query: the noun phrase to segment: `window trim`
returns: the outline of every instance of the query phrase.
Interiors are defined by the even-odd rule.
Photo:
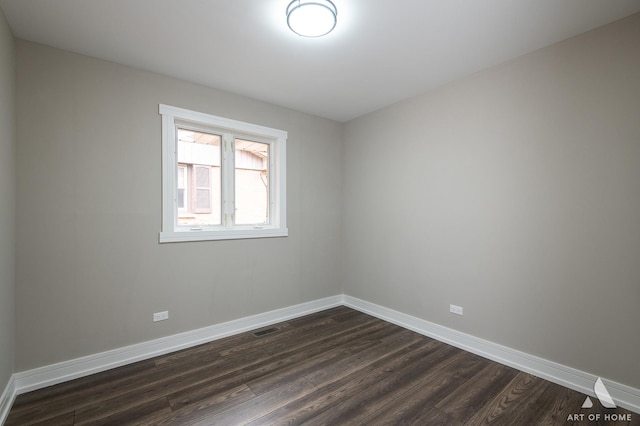
[[[284,131],[162,104],[159,104],[159,113],[162,117],[162,226],[159,236],[159,243],[257,238],[284,237],[288,236],[286,221],[286,142],[288,134]],[[212,132],[223,132],[233,139],[223,137],[221,167],[226,165],[228,172],[221,171],[222,189],[222,225],[199,228],[182,227],[177,225],[178,212],[177,205],[177,137],[176,128],[185,126],[206,129]],[[232,206],[228,204],[234,191],[233,178],[234,169],[228,167],[234,165],[234,147],[233,138],[245,138],[248,137],[270,144],[270,187],[269,200],[270,224],[234,225]]]

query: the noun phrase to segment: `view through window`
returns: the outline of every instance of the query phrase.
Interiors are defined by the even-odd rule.
[[[200,131],[178,128],[177,135],[178,140],[177,153],[178,162],[177,189],[178,225],[185,226],[203,226],[220,225],[222,208],[221,156],[222,136]],[[269,144],[240,139],[235,139],[234,159],[235,169],[234,181],[235,191],[235,224],[264,224],[269,222]]]

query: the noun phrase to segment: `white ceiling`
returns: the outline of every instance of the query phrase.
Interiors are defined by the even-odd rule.
[[[338,24],[334,32],[323,38],[311,39],[297,36],[286,27],[285,10],[290,0],[0,0],[0,7],[16,37],[214,87],[297,110],[343,122],[488,67],[619,19],[640,11],[640,0],[333,0],[338,8]]]

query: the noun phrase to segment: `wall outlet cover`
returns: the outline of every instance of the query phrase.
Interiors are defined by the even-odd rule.
[[[459,315],[463,315],[463,307],[454,305],[450,305],[450,312]]]
[[[166,320],[169,318],[169,314],[168,311],[164,311],[162,312],[158,312],[153,314],[153,321],[156,322]]]

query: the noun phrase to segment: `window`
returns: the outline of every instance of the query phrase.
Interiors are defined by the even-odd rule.
[[[162,116],[163,208],[163,218],[160,242],[194,241],[288,236],[286,217],[286,145],[287,133],[283,131],[165,105],[160,104],[159,111]]]

